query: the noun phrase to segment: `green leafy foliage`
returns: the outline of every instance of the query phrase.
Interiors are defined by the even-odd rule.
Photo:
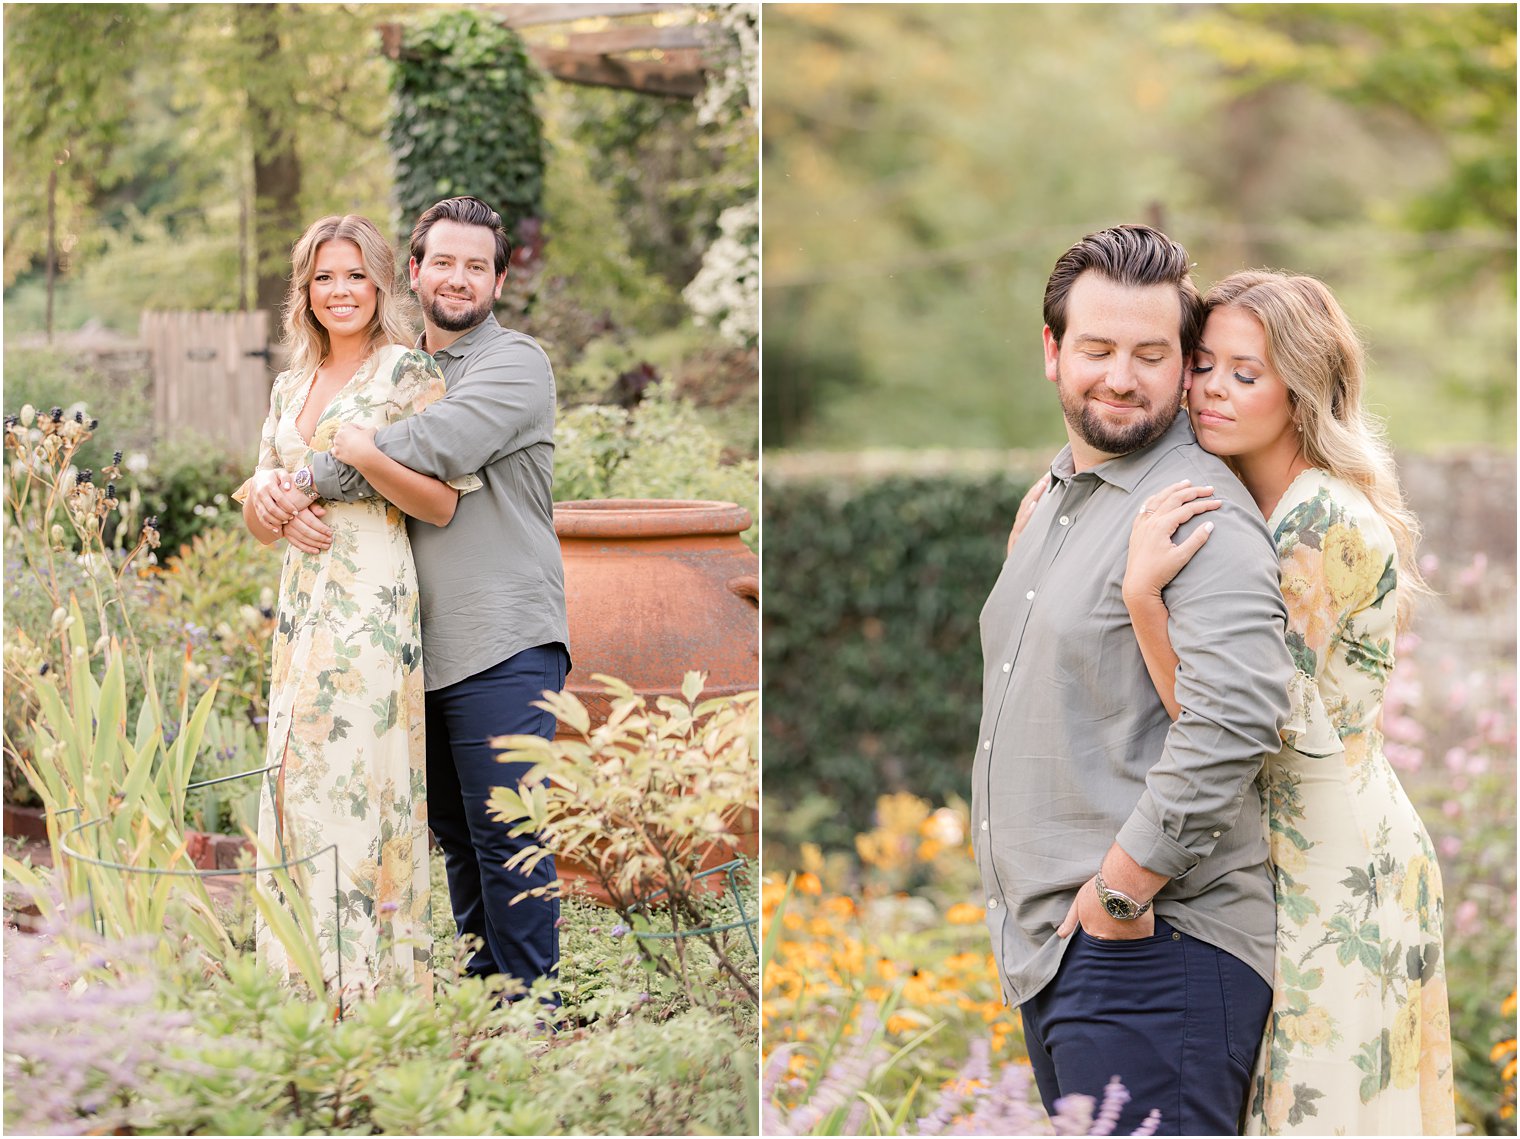
[[[404,50],[393,75],[394,111],[387,137],[398,166],[395,193],[403,226],[407,229],[418,214],[442,198],[467,194],[483,199],[500,213],[510,235],[516,233],[519,222],[541,216],[545,159],[541,122],[533,100],[539,81],[518,35],[498,22],[473,10],[445,11],[407,30]]]
[[[555,715],[564,737],[512,736],[493,741],[506,761],[533,765],[517,788],[494,787],[488,804],[493,819],[534,840],[507,863],[528,870],[551,855],[583,863],[634,933],[641,954],[653,970],[679,986],[692,1007],[715,1010],[758,1003],[758,978],[751,934],[717,921],[703,871],[729,860],[738,850],[742,830],[755,825],[759,808],[758,692],[700,700],[704,675],[688,671],[679,698],[658,697],[653,706],[619,679],[598,675],[610,707],[604,722],[592,724],[588,708],[571,692],[549,693],[536,705]],[[662,913],[679,936],[668,939],[668,953],[653,936],[649,914]],[[692,950],[698,945],[706,949],[706,968]],[[534,892],[557,892],[558,884]]]
[[[1514,446],[1515,12],[1501,4],[1128,6],[994,5],[765,6],[764,261],[766,444],[795,447],[1059,447],[1061,415],[1042,376],[1040,304],[1045,280],[1057,256],[1082,234],[1123,221],[1157,222],[1195,257],[1200,285],[1245,267],[1272,266],[1315,275],[1328,282],[1372,348],[1369,394],[1400,447]],[[1460,363],[1450,357],[1453,341],[1468,347]]]
[[[870,823],[870,809],[879,794],[903,789],[939,801],[966,794],[980,706],[981,657],[977,618],[1002,564],[1008,529],[1026,486],[1010,476],[935,478],[894,477],[855,486],[793,480],[765,485],[767,538],[764,563],[763,672],[767,805],[789,810],[813,796],[806,839],[828,846],[849,846]]]
[[[555,496],[560,502],[602,498],[654,498],[699,499],[737,502],[758,519],[758,464],[752,460],[725,462],[724,445],[691,403],[668,392],[666,384],[656,384],[639,407],[632,410],[600,404],[577,407],[560,412],[556,426]],[[742,536],[752,550],[758,543],[758,525],[752,525]]]
[[[7,429],[11,460],[5,470],[5,498],[13,524],[6,527],[5,792],[25,802],[29,797],[18,763],[37,762],[31,725],[39,710],[38,684],[50,675],[69,677],[70,645],[61,632],[72,621],[102,669],[113,638],[122,642],[128,716],[133,722],[157,691],[164,695],[157,714],[171,734],[182,721],[171,709],[215,687],[214,706],[206,727],[208,745],[191,778],[197,781],[262,767],[262,745],[255,727],[266,711],[267,664],[281,552],[260,546],[243,528],[213,526],[219,506],[198,501],[205,489],[192,472],[174,483],[195,506],[181,514],[201,530],[159,565],[147,565],[162,534],[147,522],[163,500],[145,498],[108,453],[95,482],[80,481],[83,458],[97,444],[88,418],[23,411]],[[237,784],[191,793],[182,820],[208,830],[233,829],[247,816],[250,792]],[[226,462],[214,452],[206,452],[211,463]]]

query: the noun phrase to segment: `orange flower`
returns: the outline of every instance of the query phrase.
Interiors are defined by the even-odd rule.
[[[856,911],[855,901],[851,898],[841,895],[833,895],[824,900],[821,904],[822,910],[831,916],[842,919],[853,917]]]
[[[1325,579],[1323,553],[1301,541],[1281,563],[1280,582],[1288,608],[1289,628],[1301,632],[1308,649],[1318,658],[1324,653],[1333,630],[1332,623],[1335,615]]]
[[[822,883],[816,874],[809,872],[804,872],[797,875],[795,882],[795,890],[800,893],[818,897],[822,892]]]
[[[946,921],[953,925],[971,925],[983,921],[985,917],[985,909],[968,903],[961,902],[952,905],[945,915]]]

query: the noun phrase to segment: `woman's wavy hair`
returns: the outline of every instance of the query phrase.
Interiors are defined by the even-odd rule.
[[[1212,286],[1204,297],[1205,316],[1221,307],[1236,307],[1255,315],[1265,332],[1268,361],[1287,387],[1296,420],[1301,426],[1301,448],[1308,462],[1359,488],[1391,531],[1396,546],[1399,589],[1398,619],[1401,629],[1407,622],[1415,596],[1431,592],[1419,571],[1415,554],[1421,532],[1418,519],[1406,504],[1382,423],[1364,409],[1365,357],[1363,343],[1327,285],[1312,277],[1265,270],[1247,270],[1231,275]]]
[[[310,307],[309,290],[319,249],[330,240],[348,240],[359,248],[362,264],[377,290],[376,310],[369,331],[368,351],[389,343],[412,345],[416,336],[412,319],[412,303],[408,294],[399,290],[395,252],[372,222],[360,215],[330,216],[315,221],[294,245],[292,253],[292,272],[284,313],[284,329],[290,369],[298,374],[314,370],[330,351],[330,338]]]

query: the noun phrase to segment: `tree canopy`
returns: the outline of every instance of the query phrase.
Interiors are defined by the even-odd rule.
[[[1155,221],[1190,248],[1201,284],[1246,265],[1286,268],[1319,276],[1333,288],[1370,343],[1372,403],[1386,413],[1396,442],[1441,447],[1472,440],[1514,445],[1515,8],[1510,5],[967,5],[778,6],[764,9],[765,438],[770,446],[1050,446],[1064,437],[1039,361],[1040,293],[1054,258],[1082,233],[1123,221]]]

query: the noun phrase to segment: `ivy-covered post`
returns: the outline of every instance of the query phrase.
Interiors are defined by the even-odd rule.
[[[446,11],[418,25],[408,25],[393,75],[393,111],[387,139],[397,165],[395,184],[401,234],[408,234],[415,217],[442,198],[465,195],[477,196],[497,210],[514,239],[513,266],[516,271],[536,261],[540,251],[545,151],[541,120],[532,100],[541,81],[518,34],[472,10]]]

